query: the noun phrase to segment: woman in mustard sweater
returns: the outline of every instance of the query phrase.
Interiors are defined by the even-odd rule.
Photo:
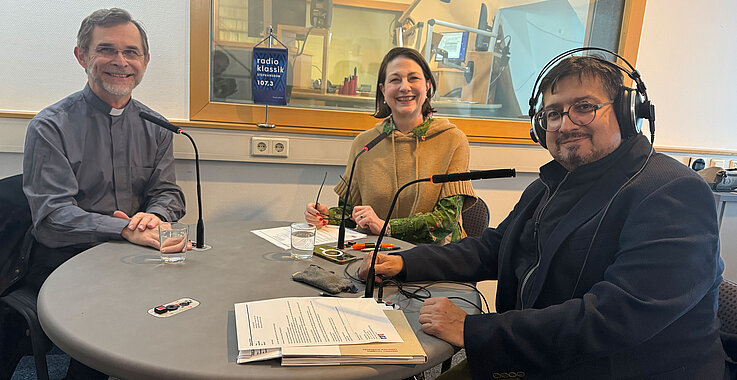
[[[436,91],[436,83],[424,58],[414,49],[397,47],[387,53],[380,66],[376,96],[376,110],[373,116],[382,119],[375,127],[359,134],[353,141],[344,178],[349,178],[353,158],[369,142],[384,131],[390,134],[361,157],[356,167],[347,206],[342,204],[347,184],[340,181],[334,189],[341,199],[339,207],[329,208],[322,204],[308,203],[305,213],[306,221],[319,227],[329,224],[339,224],[343,206],[347,207],[346,213],[359,229],[379,234],[394,194],[399,187],[412,180],[439,174],[468,171],[469,145],[465,134],[446,119],[433,118],[430,100]],[[461,222],[461,211],[475,202],[475,194],[469,181],[438,184],[424,182],[410,186],[401,193],[390,220],[386,235],[410,242],[443,244],[466,237]]]

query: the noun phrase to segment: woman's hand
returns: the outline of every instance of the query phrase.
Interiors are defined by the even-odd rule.
[[[320,204],[308,203],[306,207],[305,214],[305,220],[309,223],[315,225],[318,229],[321,228],[327,224],[327,219],[329,214],[329,210],[327,206]]]
[[[382,226],[383,228],[384,221],[377,216],[375,212],[371,206],[357,206],[353,208],[352,218],[356,223],[358,227],[365,229],[370,230],[372,234],[377,235],[380,233]]]

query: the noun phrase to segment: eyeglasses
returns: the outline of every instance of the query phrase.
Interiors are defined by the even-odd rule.
[[[102,46],[95,49],[96,54],[103,57],[111,59],[117,57],[118,53],[122,53],[123,58],[128,61],[133,61],[138,60],[144,55],[133,49],[117,49],[110,47],[106,47]]]
[[[567,115],[570,120],[575,124],[581,126],[585,126],[591,123],[595,118],[597,110],[603,107],[615,103],[612,101],[607,103],[594,104],[587,102],[583,102],[575,103],[569,106],[567,111],[563,112],[553,109],[542,109],[535,115],[535,119],[542,129],[549,132],[558,131],[561,127],[564,115]]]

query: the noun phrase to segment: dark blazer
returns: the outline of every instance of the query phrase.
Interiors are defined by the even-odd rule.
[[[665,155],[654,153],[640,174],[634,176],[646,161],[651,148],[645,137],[639,135],[629,150],[577,203],[560,221],[543,247],[538,270],[524,293],[526,309],[515,310],[520,290],[514,267],[515,246],[525,224],[545,195],[545,185],[538,179],[528,187],[511,213],[496,229],[487,229],[481,237],[464,239],[457,243],[440,247],[423,245],[403,254],[407,280],[444,279],[471,281],[498,279],[496,313],[467,316],[464,327],[464,342],[472,376],[477,379],[488,379],[503,373],[524,374],[527,379],[721,379],[724,372],[724,355],[718,335],[717,293],[723,267],[719,254],[719,234],[713,194],[706,183],[690,169]],[[618,189],[631,178],[630,182],[614,197]]]

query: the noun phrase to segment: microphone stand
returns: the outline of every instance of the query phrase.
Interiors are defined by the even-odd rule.
[[[350,194],[350,188],[357,160],[361,155],[371,149],[390,134],[386,132],[382,132],[363,147],[360,152],[356,154],[353,161],[349,178],[347,184],[346,193],[344,197],[344,203],[342,209],[341,222],[339,227],[337,249],[341,250],[344,249],[345,229],[345,215],[348,202],[348,198]]]
[[[497,169],[493,170],[437,175],[433,175],[432,177],[413,180],[401,186],[396,192],[393,199],[381,230],[377,238],[374,249],[371,255],[371,264],[366,279],[366,284],[364,298],[373,298],[373,294],[375,285],[375,261],[388,225],[392,213],[401,191],[410,185],[421,182],[427,182],[440,183],[472,180],[497,178],[516,177],[516,169]]]
[[[193,138],[189,134],[185,132],[180,129],[180,133],[188,138],[191,142],[193,146],[195,154],[196,174],[196,185],[198,205],[198,218],[196,230],[196,241],[195,248],[199,250],[205,250],[211,248],[210,246],[205,247],[204,242],[204,223],[202,217],[201,183],[200,177],[200,173],[199,156],[197,147]]]
[[[344,197],[342,210],[341,221],[339,227],[338,236],[337,249],[342,250],[345,246],[344,242],[346,226],[345,225],[345,216],[346,210],[348,203],[348,198],[350,194],[350,189],[357,159],[364,153],[369,150],[364,148],[355,156],[352,164],[351,171],[347,184],[346,193]]]
[[[195,154],[196,174],[196,183],[198,206],[198,219],[197,224],[195,250],[207,250],[212,247],[204,244],[204,223],[202,217],[201,183],[200,177],[199,154],[195,141],[191,136],[180,128],[166,121],[142,111],[138,115],[143,119],[149,121],[174,133],[184,135],[189,139],[193,146]]]
[[[381,230],[377,238],[374,249],[371,256],[371,264],[366,278],[366,282],[364,298],[373,298],[373,295],[375,283],[375,262],[378,251],[386,231],[392,213],[399,195],[401,191],[410,185],[421,182],[430,182],[432,178],[421,178],[409,182],[400,187],[395,194],[393,199]]]

